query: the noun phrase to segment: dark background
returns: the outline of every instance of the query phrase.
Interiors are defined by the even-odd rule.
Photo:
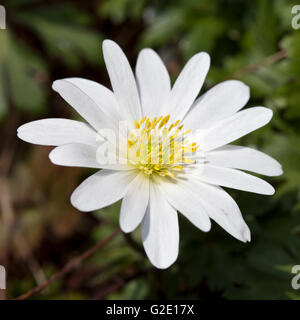
[[[251,97],[248,106],[263,105],[274,110],[273,122],[238,142],[256,148],[273,156],[282,163],[285,175],[267,180],[276,187],[276,194],[270,197],[229,190],[239,205],[252,232],[252,242],[248,244],[240,243],[214,223],[211,232],[203,234],[181,216],[180,223],[180,253],[176,264],[164,271],[155,270],[141,251],[139,230],[127,237],[120,233],[104,247],[91,256],[80,266],[51,284],[43,293],[32,296],[33,299],[152,299],[158,298],[215,300],[232,299],[300,299],[300,292],[291,287],[291,267],[300,263],[300,129],[300,32],[291,28],[291,10],[296,1],[280,0],[273,1],[211,0],[148,1],[144,0],[67,1],[63,0],[9,0],[0,2],[6,8],[7,30],[0,30],[0,132],[1,136],[0,197],[0,264],[5,265],[8,277],[6,297],[13,298],[27,291],[61,269],[71,258],[80,254],[112,233],[118,225],[119,203],[94,213],[81,213],[72,207],[69,200],[72,190],[93,171],[88,169],[59,167],[49,163],[48,154],[51,148],[29,145],[17,139],[16,130],[19,125],[36,119],[52,117],[77,118],[76,113],[50,88],[53,80],[68,77],[84,77],[110,86],[103,62],[101,43],[104,38],[114,39],[122,47],[133,67],[139,50],[144,47],[151,47],[160,53],[174,81],[187,59],[199,51],[206,51],[211,55],[212,63],[204,89],[228,78],[240,79],[251,87]]]

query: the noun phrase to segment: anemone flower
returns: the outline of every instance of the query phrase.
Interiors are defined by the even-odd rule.
[[[138,56],[135,77],[126,57],[119,46],[111,40],[104,40],[103,53],[113,91],[93,81],[80,78],[70,78],[54,81],[53,88],[69,104],[73,107],[86,122],[64,119],[47,119],[30,122],[18,128],[18,137],[27,142],[43,145],[56,146],[49,155],[51,161],[58,165],[101,169],[81,183],[71,196],[71,204],[81,211],[93,211],[110,205],[123,198],[120,213],[120,227],[125,233],[133,232],[141,223],[141,234],[145,251],[153,266],[164,269],[173,264],[178,256],[179,240],[178,211],[204,233],[211,229],[211,218],[234,237],[243,242],[250,241],[250,231],[241,214],[239,207],[233,199],[221,186],[270,196],[275,190],[268,182],[240,170],[250,171],[267,176],[282,175],[281,165],[268,155],[248,147],[228,144],[268,123],[272,117],[272,110],[259,106],[240,111],[246,104],[249,98],[249,88],[240,81],[231,80],[222,82],[197,98],[209,69],[210,57],[205,51],[194,55],[187,63],[172,87],[167,70],[159,56],[152,49],[143,49]],[[125,130],[119,127],[121,122],[128,124]]]

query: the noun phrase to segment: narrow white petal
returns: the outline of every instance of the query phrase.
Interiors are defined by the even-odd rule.
[[[148,205],[149,199],[149,178],[145,177],[144,173],[141,172],[132,182],[129,187],[125,196],[122,202],[120,214],[120,226],[123,231],[127,233],[132,232],[141,222],[145,214]]]
[[[67,144],[57,147],[50,152],[49,157],[52,162],[53,163],[58,165],[74,167],[102,168],[114,170],[132,170],[129,166],[116,163],[114,164],[106,163],[108,164],[102,164],[98,162],[96,157],[97,151],[97,147],[78,143],[70,143],[72,144]]]
[[[169,203],[181,213],[197,227],[201,230],[205,232],[209,231],[211,227],[211,223],[209,217],[203,208],[198,200],[199,196],[196,192],[196,190],[191,191],[191,190],[185,187],[185,183],[180,182],[175,183],[171,182],[166,182],[159,185],[161,191],[165,196]]]
[[[203,129],[213,126],[217,122],[231,116],[245,106],[248,101],[250,96],[249,87],[244,84],[243,82],[234,80],[227,80],[215,86],[195,101],[185,119],[184,120],[185,127],[191,129],[196,129],[200,128]]]
[[[142,222],[142,236],[144,248],[147,255],[152,264],[156,267],[162,269],[168,268],[171,265],[176,261],[178,255],[179,245],[179,232],[177,212],[160,193],[158,189],[155,185],[151,184],[150,187],[150,202],[144,218]]]
[[[82,143],[94,146],[96,145],[96,133],[91,127],[86,124],[82,122],[73,120],[65,119],[54,118],[52,119],[47,119],[39,120],[27,123],[19,127],[17,131],[17,134],[19,138],[27,142],[35,144],[53,146],[57,146],[68,143]]]
[[[124,113],[129,113],[132,121],[141,119],[142,115],[138,92],[136,82],[132,70],[128,61],[125,55],[119,46],[114,42],[110,40],[104,40],[103,43],[103,53],[106,66],[110,79],[113,90],[120,107]]]
[[[228,145],[206,153],[205,156],[206,161],[212,165],[230,168],[240,169],[250,171],[268,176],[277,176],[282,174],[282,168],[279,162],[271,157],[264,153],[251,148],[233,145]]]
[[[263,180],[259,178],[246,173],[235,169],[219,167],[211,165],[199,165],[200,169],[199,169],[197,174],[200,179],[205,182],[212,184],[255,193],[260,194],[270,195],[274,194],[275,190],[270,184]]]
[[[116,202],[125,196],[129,185],[136,175],[130,171],[113,171],[104,169],[96,173],[88,178],[79,185],[72,194],[71,198],[71,202],[74,207],[81,211],[85,212],[100,209],[109,205]]]
[[[201,150],[206,151],[212,150],[234,141],[243,136],[267,124],[271,119],[273,114],[271,110],[267,108],[261,107],[254,107],[239,112],[219,122],[214,126],[206,130],[198,130],[198,133],[196,133],[194,138],[198,140],[199,145],[201,146]]]
[[[229,233],[236,238],[243,242],[250,241],[250,231],[248,227],[243,218],[239,208],[236,203],[222,188],[201,182],[201,180],[194,176],[190,176],[186,183],[186,187],[189,192],[197,194],[197,198],[201,207],[203,207],[207,214]]]
[[[140,53],[138,57],[136,68],[136,73],[138,85],[141,101],[143,113],[145,116],[153,118],[156,116],[160,116],[168,98],[171,90],[169,74],[164,64],[161,59],[156,52],[151,49],[143,49]]]
[[[173,120],[182,119],[188,111],[191,106],[199,93],[209,69],[210,62],[210,58],[208,54],[204,52],[202,52],[193,56],[187,63],[184,68],[179,75],[171,91],[170,98],[168,104],[169,108],[166,112],[171,114]]]
[[[99,107],[106,115],[113,119],[121,120],[122,118],[120,114],[119,106],[114,95],[112,91],[97,82],[81,78],[68,78],[64,79],[72,83],[91,98]]]
[[[93,99],[76,84],[72,80],[68,79],[61,79],[53,82],[52,88],[61,95],[62,98],[68,103],[90,124],[97,130],[104,128],[112,128],[112,119],[108,118],[104,112],[100,108]]]

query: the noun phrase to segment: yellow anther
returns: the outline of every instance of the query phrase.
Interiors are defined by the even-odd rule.
[[[168,170],[168,175],[172,178],[174,178],[175,175],[169,171]]]
[[[168,173],[164,172],[161,171],[157,173],[161,176],[166,176],[167,174]]]
[[[191,159],[187,158],[184,158],[181,160],[185,163],[194,163],[195,161]]]
[[[161,129],[163,127],[164,123],[164,119],[163,118],[160,122],[159,127],[158,125],[158,129]]]
[[[148,128],[150,127],[151,123],[149,119],[148,118],[146,119],[145,128],[149,129]]]
[[[183,170],[183,166],[175,166],[171,169],[178,171],[179,171]]]
[[[172,127],[175,127],[174,123],[172,124],[171,124],[168,130],[169,131],[170,131],[174,128]]]
[[[135,143],[135,142],[128,139],[127,140],[129,147],[133,146]]]
[[[158,171],[162,168],[161,167],[159,164],[156,164],[154,167],[155,170]]]
[[[141,125],[142,125],[146,119],[146,116],[145,116],[141,119],[140,124]]]
[[[170,115],[168,115],[162,119],[159,126],[159,129],[162,127],[166,124],[167,124],[168,120],[169,122]]]
[[[154,129],[156,125],[157,118],[156,117],[151,121],[150,122],[150,127],[149,125],[150,130]]]
[[[136,119],[134,122],[135,129],[139,129],[140,127],[139,123],[138,123]]]
[[[164,116],[160,116],[157,120],[157,123],[159,123],[163,117]]]
[[[187,135],[193,131],[190,129],[188,131],[187,129],[184,133],[184,135]]]
[[[167,123],[168,122],[170,118],[170,114],[169,114],[164,118],[164,122]]]

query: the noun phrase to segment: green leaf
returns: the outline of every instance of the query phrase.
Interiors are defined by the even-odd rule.
[[[46,91],[44,87],[44,83],[47,78],[47,73],[45,64],[31,49],[10,35],[8,36],[4,45],[7,46],[5,57],[5,66],[7,71],[8,83],[14,105],[20,110],[39,114],[45,110],[46,95]]]
[[[22,18],[22,22],[25,23],[40,35],[41,39],[45,45],[49,56],[57,58],[70,67],[77,68],[81,65],[81,60],[82,58],[92,65],[100,65],[101,59],[101,43],[103,39],[101,34],[85,27],[82,27],[78,25],[72,25],[54,21],[43,19],[35,15],[25,14]]]

